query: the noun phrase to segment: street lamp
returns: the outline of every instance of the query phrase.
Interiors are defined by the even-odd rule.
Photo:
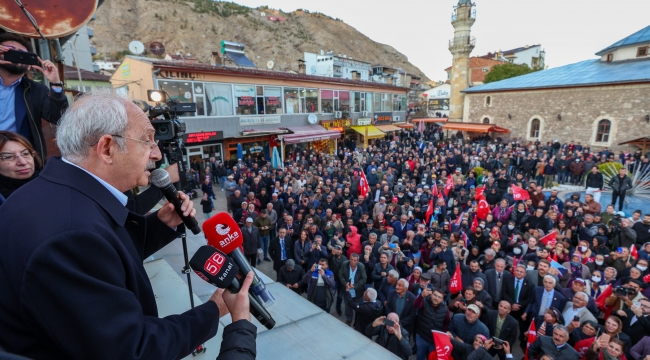
[[[74,54],[75,66],[77,69],[78,78],[79,82],[79,90],[84,89],[81,91],[86,92],[85,86],[83,86],[82,78],[79,66],[79,61],[77,52],[76,47],[76,42],[79,36],[79,33],[77,33],[76,32],[74,41],[72,43],[73,50]]]

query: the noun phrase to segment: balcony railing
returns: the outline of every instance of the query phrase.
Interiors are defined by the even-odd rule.
[[[449,40],[449,47],[464,46],[475,46],[476,41],[476,37],[458,37],[460,38],[456,38]]]

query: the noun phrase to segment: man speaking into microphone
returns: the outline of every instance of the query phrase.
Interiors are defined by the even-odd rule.
[[[150,171],[161,155],[154,139],[154,129],[146,115],[129,100],[107,91],[86,95],[77,100],[61,119],[57,133],[57,141],[63,157],[51,159],[38,177],[14,193],[0,210],[0,349],[34,359],[180,359],[217,333],[220,317],[230,311],[233,322],[224,329],[220,359],[254,359],[256,328],[250,321],[248,289],[252,281],[252,273],[246,278],[238,295],[218,289],[207,302],[182,314],[159,318],[155,298],[142,261],[178,237],[176,228],[183,221],[168,202],[156,213],[143,216],[128,211],[125,191],[137,186],[147,185]],[[196,212],[190,199],[181,193],[183,216],[194,216]]]

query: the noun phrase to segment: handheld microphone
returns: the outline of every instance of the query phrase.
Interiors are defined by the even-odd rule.
[[[249,293],[258,299],[259,302],[268,308],[274,303],[275,299],[269,291],[264,283],[255,272],[240,249],[243,242],[243,236],[242,231],[232,217],[224,212],[220,212],[203,223],[203,231],[208,244],[223,252],[231,257],[240,270],[240,274],[244,276],[249,272],[253,271],[255,275]]]
[[[196,252],[189,262],[191,268],[201,279],[219,288],[225,288],[232,293],[238,293],[241,288],[241,284],[235,275],[239,272],[239,268],[230,258],[220,251],[208,245],[203,245]],[[258,302],[256,298],[249,293],[250,313],[264,326],[270,330],[275,326],[275,321],[265,307]]]
[[[186,227],[190,229],[194,235],[199,234],[201,230],[196,219],[191,216],[184,216],[181,207],[181,202],[176,189],[172,183],[169,174],[164,170],[160,169],[156,169],[151,172],[150,179],[152,184],[160,189],[167,200],[173,205],[175,210],[182,220]]]

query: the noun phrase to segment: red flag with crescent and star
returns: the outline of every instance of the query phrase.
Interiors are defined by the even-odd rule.
[[[366,198],[369,191],[369,187],[368,184],[367,179],[363,170],[361,170],[361,175],[359,181],[358,190],[360,195]]]

